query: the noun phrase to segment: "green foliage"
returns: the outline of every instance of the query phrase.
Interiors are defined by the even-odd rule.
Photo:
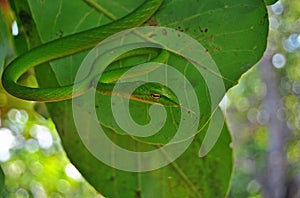
[[[142,173],[133,173],[117,170],[106,165],[95,158],[83,144],[76,130],[73,118],[71,101],[48,104],[48,109],[57,129],[68,157],[86,179],[102,194],[109,197],[151,197],[159,195],[163,197],[222,197],[226,196],[231,177],[233,160],[230,145],[231,139],[227,126],[224,125],[221,135],[212,151],[202,159],[198,157],[199,148],[206,133],[206,124],[212,116],[208,89],[204,78],[195,72],[191,64],[173,55],[168,63],[186,75],[193,84],[197,94],[201,111],[200,122],[198,132],[191,145],[186,152],[171,164],[158,170]],[[151,25],[167,26],[188,34],[199,41],[216,63],[221,73],[220,77],[223,81],[227,90],[236,84],[241,75],[260,59],[265,49],[268,30],[268,19],[265,5],[262,0],[255,0],[250,2],[246,0],[222,1],[215,1],[207,0],[199,2],[192,0],[188,4],[183,0],[172,1],[166,0],[161,8],[147,23]],[[54,1],[30,1],[26,2],[15,1],[17,9],[21,10],[26,13],[26,18],[21,19],[31,42],[29,45],[34,46],[48,41],[107,23],[112,20],[81,1]],[[109,109],[110,97],[98,94],[96,98],[97,114],[106,133],[115,143],[130,150],[141,151],[154,149],[162,143],[168,142],[178,127],[177,120],[180,113],[179,109],[167,107],[168,119],[162,130],[158,134],[148,138],[142,138],[124,135],[124,131],[117,127]],[[73,83],[78,68],[86,52],[51,62],[51,69],[45,65],[36,70],[37,77],[41,87],[60,86]],[[96,1],[109,11],[109,15],[118,18],[132,11],[141,2],[136,0],[126,1]],[[131,107],[136,122],[146,123],[150,120],[145,114],[150,106],[139,102],[132,102]],[[86,131],[91,126],[87,122]],[[174,10],[181,10],[175,13]]]
[[[4,187],[5,179],[3,171],[1,167],[0,168],[0,196],[2,192]]]
[[[2,17],[1,16],[0,18],[0,30],[1,28],[0,35],[0,52],[1,50],[0,57],[0,67],[2,68],[3,64],[4,66],[6,56],[8,52],[9,41],[10,39],[8,31],[7,26],[4,21]],[[0,16],[2,14],[0,10]],[[2,53],[3,52],[5,53]]]
[[[43,197],[47,196],[52,197],[58,196],[65,197],[91,197],[97,194],[95,190],[85,182],[78,172],[74,174],[74,169],[67,158],[61,146],[60,141],[53,124],[51,120],[46,120],[40,117],[33,109],[25,111],[23,110],[11,109],[2,120],[2,127],[0,131],[1,137],[5,138],[2,134],[6,131],[6,139],[10,133],[10,137],[7,141],[14,140],[14,142],[9,150],[10,159],[0,163],[5,173],[5,184],[4,189],[1,193],[1,197],[33,197],[31,196]],[[1,168],[0,175],[0,189],[3,189],[4,176]],[[49,137],[43,139],[42,135],[46,135]],[[4,145],[1,145],[3,150]],[[45,139],[47,143],[45,145]]]
[[[231,87],[246,70],[260,58],[265,48],[268,22],[264,5],[261,1],[252,2],[248,5],[239,1],[234,2],[230,1],[226,4],[220,2],[212,4],[211,1],[202,2],[200,8],[196,1],[189,2],[189,6],[185,7],[185,1],[170,2],[166,1],[160,11],[151,19],[150,23],[174,28],[189,34],[201,42],[208,50],[213,57],[222,73],[227,88]],[[79,144],[80,140],[72,122],[67,123],[63,120],[71,120],[72,116],[69,102],[51,105],[51,112],[53,119],[56,124],[69,157],[86,178],[101,192],[105,195],[116,196],[120,191],[125,192],[132,196],[139,188],[146,197],[149,187],[153,193],[170,188],[162,181],[159,188],[143,184],[150,179],[155,181],[159,175],[167,177],[172,167],[171,165],[161,170],[145,174],[145,179],[141,179],[142,187],[136,182],[140,174],[125,173],[115,170],[100,163],[87,151],[83,145]],[[107,23],[107,19],[103,17],[99,18],[99,14],[81,2],[75,1],[71,3],[61,2],[56,4],[52,2],[48,5],[45,3],[31,2],[30,6],[43,42],[57,37],[94,27],[90,24],[99,24]],[[103,125],[114,129],[114,131],[107,130],[107,133],[111,133],[117,143],[122,142],[122,146],[133,149],[150,147],[143,143],[118,135],[119,131],[109,115],[111,114],[103,104],[109,104],[110,98],[106,96],[98,95],[96,105],[100,107],[97,112],[101,119]],[[51,64],[61,85],[72,83],[81,59],[86,54],[82,54],[56,61]],[[216,180],[194,179],[206,182],[198,182],[196,186],[200,186],[204,193],[211,191],[211,185],[205,185],[209,180],[215,185],[222,186],[222,190],[218,189],[212,195],[217,192],[225,196],[231,170],[229,167],[226,174],[216,175],[209,171],[207,173],[208,177],[216,176]],[[210,116],[209,101],[206,94],[203,90],[205,83],[203,79],[193,75],[192,69],[187,71],[191,71],[187,77],[191,80],[198,81],[197,97],[201,99],[201,111],[204,111],[200,129]],[[126,14],[136,6],[136,2],[126,3],[120,1],[118,6],[111,4],[105,4],[107,10],[115,10],[109,7],[127,8],[114,13],[122,15]],[[171,124],[175,122],[171,120],[159,134],[163,133],[167,134],[147,141],[161,142],[160,138],[171,137],[174,135],[166,133],[172,128],[176,130],[176,125]],[[136,115],[147,110],[148,106],[137,102],[132,102]],[[175,58],[168,63],[173,66],[182,71],[186,69],[180,65],[187,64]],[[192,153],[196,153],[200,144],[194,143],[193,150],[188,150],[187,155],[183,155],[184,161],[188,160]],[[198,164],[193,162],[192,168],[184,169],[184,163],[174,162],[183,170],[189,172],[188,170],[197,170]],[[46,21],[57,15],[59,9],[59,16],[50,30]],[[74,16],[70,19],[70,11],[77,9],[78,21]],[[182,187],[185,194],[193,193],[193,188]],[[175,173],[175,184],[181,180],[179,172]],[[223,152],[230,156],[230,150],[227,143]],[[102,186],[110,180],[111,184],[106,189]],[[210,154],[210,158],[219,159],[218,155]],[[222,165],[218,164],[215,170],[222,170]],[[232,159],[228,157],[226,164],[231,164]],[[123,180],[128,181],[126,186],[121,185]],[[39,12],[44,7],[48,7],[47,11]],[[208,167],[213,167],[214,162],[208,163]],[[176,188],[175,193],[179,193],[182,189]],[[65,64],[73,68],[60,67]],[[88,164],[82,164],[83,157]],[[192,181],[194,176],[187,173]],[[181,185],[188,186],[188,182],[186,181]],[[172,108],[169,112],[177,113]],[[171,12],[178,9],[182,12]],[[205,163],[200,159],[199,164]],[[234,73],[231,68],[236,68]],[[80,21],[88,13],[87,17]],[[196,175],[207,175],[204,173]],[[202,194],[200,190],[197,191]]]

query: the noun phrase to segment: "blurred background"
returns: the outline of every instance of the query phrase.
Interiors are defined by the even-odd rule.
[[[235,162],[234,170],[229,197],[234,198],[300,198],[300,0],[282,0],[269,7],[270,30],[268,47],[262,60],[242,77],[238,85],[231,89],[224,98],[221,105],[232,133]],[[0,92],[0,163],[6,177],[6,185],[3,193],[3,197],[15,197],[19,198],[36,197],[49,197],[53,198],[68,197],[101,197],[82,177],[76,169],[68,160],[63,150],[54,125],[48,115],[43,104],[23,101],[10,97],[1,87]],[[17,50],[12,48],[11,35],[15,37],[14,42],[23,41],[22,29],[18,29],[17,23],[13,22],[13,13],[5,5],[6,0],[0,0],[0,5],[2,16],[0,23],[1,34],[0,43],[8,53],[0,53],[0,58],[5,55],[7,63],[13,57],[15,52],[20,53],[26,48],[20,44]],[[27,83],[36,84],[33,74],[29,73],[26,79]],[[5,28],[8,32],[2,32]],[[7,25],[13,23],[12,27]],[[4,61],[0,65],[5,65]]]
[[[268,46],[263,58],[260,62],[242,77],[238,85],[229,91],[223,101],[222,106],[229,124],[233,139],[233,145],[235,156],[235,166],[230,193],[230,197],[235,198],[247,197],[256,198],[262,197],[273,198],[300,198],[300,1],[296,0],[281,0],[269,7],[269,12],[270,28]]]

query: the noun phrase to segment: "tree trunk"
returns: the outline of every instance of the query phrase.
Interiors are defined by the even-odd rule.
[[[264,100],[263,104],[267,111],[269,116],[269,120],[267,124],[268,132],[268,146],[267,151],[266,174],[263,183],[263,194],[265,198],[282,198],[286,197],[287,191],[287,164],[286,150],[287,138],[289,131],[286,125],[285,121],[278,119],[278,110],[282,109],[280,90],[280,75],[277,69],[272,65],[271,58],[272,56],[269,50],[267,50],[264,56],[259,65],[261,77],[266,86],[267,90]]]

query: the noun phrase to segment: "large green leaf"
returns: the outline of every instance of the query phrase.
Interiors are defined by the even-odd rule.
[[[205,130],[199,133],[187,151],[173,163],[159,170],[143,173],[131,173],[117,170],[105,165],[89,153],[79,137],[74,124],[70,100],[48,105],[50,112],[62,139],[63,144],[70,159],[91,184],[100,192],[109,197],[127,197],[140,196],[151,197],[151,193],[165,197],[179,197],[188,196],[195,197],[195,193],[203,197],[225,197],[232,169],[232,154],[229,146],[230,138],[227,128],[223,129],[221,136],[211,153],[204,158],[197,158],[201,138],[205,136]],[[263,0],[250,1],[240,0],[229,1],[207,0],[199,2],[194,0],[186,1],[181,0],[171,1],[166,0],[157,14],[147,22],[151,25],[160,25],[175,28],[192,36],[202,44],[213,58],[219,68],[227,90],[236,84],[240,76],[254,64],[262,55],[265,48],[268,26],[267,12]],[[30,0],[29,5],[41,39],[44,42],[109,22],[111,20],[80,1],[36,1]],[[178,126],[176,122],[179,109],[174,108],[168,108],[168,119],[162,130],[156,135],[146,138],[124,136],[124,131],[116,127],[116,123],[112,120],[109,105],[110,97],[97,94],[96,101],[97,113],[108,136],[118,144],[130,150],[151,150],[155,148],[153,144],[147,143],[166,143],[172,138]],[[168,63],[183,72],[193,85],[199,100],[199,104],[201,111],[199,127],[199,131],[210,118],[212,109],[207,86],[203,77],[193,69],[192,65],[177,57],[172,56]],[[56,83],[63,85],[72,83],[82,60],[86,53],[80,54],[52,62],[51,66],[56,76],[50,70],[48,74],[43,68],[37,72],[41,86],[52,86]],[[127,14],[138,5],[139,1],[119,1],[112,2],[108,1],[98,1],[104,7],[117,17]],[[131,102],[131,111],[138,115],[134,117],[137,122],[144,123],[150,120],[145,113],[150,106],[137,102]],[[91,127],[87,123],[87,130]]]
[[[225,124],[217,143],[211,152],[203,158],[199,158],[198,154],[200,146],[206,133],[199,133],[194,139],[190,147],[176,160],[169,165],[160,169],[148,172],[138,173],[134,173],[117,170],[104,164],[95,158],[85,147],[79,137],[73,122],[70,102],[66,101],[59,105],[52,105],[50,110],[57,126],[67,153],[71,160],[92,185],[101,193],[105,196],[110,197],[206,197],[224,197],[227,192],[233,166],[232,151],[229,146],[231,139],[227,126]],[[118,144],[132,150],[146,149],[149,150],[156,147],[149,145],[134,140],[127,136],[122,136],[107,128],[106,134]],[[123,163],[130,163],[128,160]],[[83,115],[88,116],[88,114]]]

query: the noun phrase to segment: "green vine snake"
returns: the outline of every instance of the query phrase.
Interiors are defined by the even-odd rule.
[[[164,0],[147,0],[135,10],[124,17],[111,23],[95,28],[58,39],[44,44],[38,47],[32,49],[26,53],[18,57],[10,63],[3,72],[2,81],[3,86],[11,95],[25,100],[51,102],[64,100],[74,98],[73,85],[62,86],[55,88],[34,88],[23,86],[18,84],[18,80],[29,68],[57,59],[68,56],[93,47],[106,38],[123,30],[142,25],[146,21],[157,11]],[[151,104],[155,103],[167,106],[178,106],[177,99],[170,90],[162,85],[148,83],[143,85],[135,90],[135,92],[130,96],[123,95],[126,97],[130,97],[130,99],[136,100]],[[100,93],[110,95],[114,85],[113,81],[120,76],[121,70],[115,70],[104,73],[101,77],[112,80],[109,82],[98,82],[97,89]],[[163,51],[153,59],[153,61],[164,62],[168,56],[168,52]],[[83,93],[89,89],[89,87],[85,87],[84,89],[78,92],[75,96]],[[132,51],[133,55],[139,55],[139,51]]]

